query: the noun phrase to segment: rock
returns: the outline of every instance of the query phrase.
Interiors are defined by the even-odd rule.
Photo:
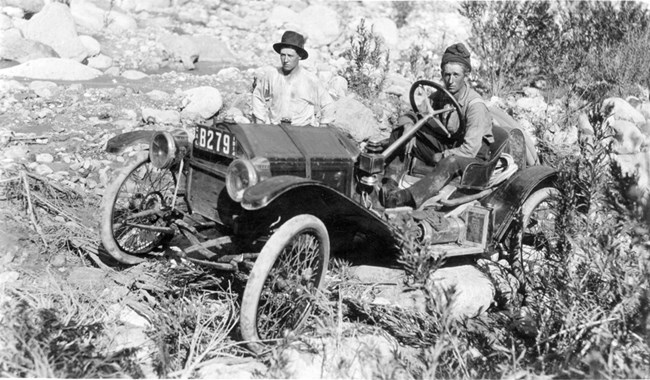
[[[172,0],[121,0],[120,7],[125,10],[138,12],[145,11],[149,12],[154,11],[159,11],[168,8],[172,5]]]
[[[116,321],[136,327],[146,329],[151,327],[151,322],[146,318],[141,315],[128,306],[118,304],[114,304],[109,306],[107,311],[107,315],[105,318],[105,323],[108,323]]]
[[[391,19],[386,17],[382,17],[372,20],[371,28],[374,33],[382,38],[387,47],[393,49],[397,47],[400,42],[399,36],[398,29],[395,22]]]
[[[348,95],[348,83],[346,79],[339,75],[335,75],[337,76],[332,77],[327,86],[328,87],[328,91],[335,101]]]
[[[625,120],[633,123],[637,125],[641,125],[646,123],[646,120],[644,116],[627,102],[620,98],[612,97],[604,100],[601,108],[601,112],[607,112],[609,109],[609,115],[608,119]]]
[[[228,45],[228,43],[212,36],[204,35],[190,36],[198,54],[198,60],[202,62],[238,63],[240,59],[235,54]]]
[[[526,111],[536,114],[542,113],[546,110],[548,106],[542,97],[538,97],[532,98],[528,97],[524,97],[516,100],[516,106]]]
[[[112,9],[110,11],[102,9],[88,1],[73,1],[70,5],[70,11],[81,33],[93,35],[97,34],[105,29],[115,34],[123,33],[137,28],[137,23],[134,18],[125,14]]]
[[[5,31],[9,29],[13,28],[13,23],[10,17],[4,14],[0,13],[0,30]]]
[[[183,92],[184,97],[182,101],[182,110],[181,117],[185,114],[197,114],[206,119],[210,118],[216,114],[220,110],[223,105],[222,97],[219,91],[215,88],[207,86],[198,87],[190,89]]]
[[[102,74],[101,71],[88,67],[74,60],[59,58],[42,58],[31,60],[22,64],[5,69],[0,69],[0,76],[17,77],[24,77],[33,79],[56,80],[66,80],[70,81],[87,80],[93,79],[98,77]]]
[[[150,99],[156,101],[163,102],[170,98],[170,94],[164,91],[158,90],[153,90],[145,94],[150,98]]]
[[[58,88],[56,83],[48,81],[34,81],[29,84],[29,89],[33,91],[38,96],[46,99],[58,94]]]
[[[101,53],[101,48],[100,44],[97,40],[90,36],[84,35],[80,35],[79,38],[84,46],[86,50],[87,54],[88,57],[92,57],[96,56]]]
[[[209,364],[203,366],[199,369],[197,378],[206,379],[253,379],[258,378],[256,374],[264,373],[267,369],[264,364],[256,360],[250,359],[238,360],[233,363],[228,358],[214,358],[216,359],[211,359]]]
[[[119,76],[120,74],[120,69],[117,67],[114,66],[109,68],[104,71],[104,74],[108,76]]]
[[[126,70],[120,75],[123,77],[130,80],[139,80],[148,77],[148,75],[140,71],[134,70]]]
[[[426,313],[426,303],[424,293],[420,290],[416,290],[408,289],[405,285],[406,274],[403,269],[398,269],[375,266],[363,265],[350,267],[350,273],[361,282],[372,284],[374,291],[374,299],[367,301],[373,304],[398,306],[403,308],[417,311],[422,313]]]
[[[147,123],[161,124],[176,125],[180,125],[180,112],[173,110],[161,110],[149,108],[142,108],[142,119]]]
[[[10,6],[19,8],[23,10],[27,14],[33,14],[41,11],[45,4],[45,0],[4,0],[3,3],[6,6]]]
[[[24,33],[25,38],[40,42],[50,46],[55,50],[60,57],[72,59],[79,62],[83,61],[87,56],[86,49],[77,34],[74,20],[70,12],[70,8],[61,3],[49,3],[38,13],[33,16],[27,23]]]
[[[60,57],[53,48],[41,42],[30,40],[23,38],[19,30],[17,29],[9,29],[0,34],[0,59],[10,60],[22,63],[35,59],[53,57]]]
[[[338,128],[351,135],[356,142],[361,142],[380,132],[380,126],[371,110],[355,99],[351,95],[340,99],[332,104],[333,111],[335,115],[335,120],[334,125]]]
[[[580,132],[587,135],[594,135],[594,131],[592,126],[586,113],[582,112],[581,112],[579,116],[578,115],[577,127]]]
[[[646,138],[635,123],[631,121],[618,119],[609,119],[609,122],[615,133],[614,138],[616,142],[613,146],[613,152],[621,154],[631,154],[638,153]]]
[[[280,27],[287,23],[293,23],[300,18],[299,17],[297,12],[285,6],[279,5],[274,6],[269,15],[266,22],[271,26],[276,27]]]
[[[28,88],[21,83],[21,82],[14,80],[4,80],[0,79],[0,95],[5,94],[7,94],[18,91],[23,91],[27,89]]]
[[[20,275],[18,272],[14,271],[8,271],[0,273],[0,287],[1,285],[3,289],[6,284],[8,284],[18,282]]]
[[[647,193],[650,192],[650,151],[640,152],[632,154],[624,154],[614,155],[615,159],[619,164],[623,173],[629,175],[637,174],[639,177],[637,183],[639,188]]]
[[[46,176],[53,173],[53,169],[48,166],[49,165],[43,164],[39,164],[34,168],[34,172],[39,175],[42,176]]]
[[[543,97],[543,94],[541,90],[537,88],[533,87],[524,87],[523,90],[525,97],[532,98],[539,98]]]
[[[241,75],[241,71],[238,68],[234,67],[230,67],[219,70],[216,77],[222,80],[232,80],[236,79]]]
[[[195,44],[194,39],[187,35],[165,35],[161,37],[160,41],[166,51],[178,61],[182,62],[185,69],[190,70],[194,69],[194,63],[198,61],[199,57],[199,47]]]
[[[646,101],[641,103],[636,106],[636,110],[644,117],[646,121],[650,121],[650,102]]]
[[[113,64],[113,60],[112,58],[102,54],[98,54],[98,55],[88,58],[88,66],[102,71],[109,69]]]
[[[452,316],[456,318],[470,318],[485,312],[491,305],[494,299],[495,293],[495,286],[487,276],[475,267],[471,265],[460,265],[452,267],[443,267],[433,272],[427,281],[426,285],[439,306],[443,308],[447,307]]]
[[[67,261],[65,255],[63,254],[56,254],[51,258],[49,262],[51,266],[56,267],[56,268],[65,266]]]
[[[310,5],[298,14],[298,18],[294,21],[300,25],[300,28],[308,38],[306,46],[307,50],[327,45],[335,41],[340,35],[338,14],[333,9],[323,5]],[[279,37],[273,41],[280,41]]]
[[[51,154],[47,153],[40,153],[42,154],[37,154],[35,160],[40,163],[51,163],[54,161],[54,157]]]

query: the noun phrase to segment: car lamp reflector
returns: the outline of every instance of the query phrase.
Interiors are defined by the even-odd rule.
[[[258,175],[253,164],[250,161],[241,159],[236,159],[228,166],[226,177],[226,188],[229,195],[234,201],[239,202],[241,201],[245,190],[257,184],[258,180]]]
[[[152,165],[158,168],[163,169],[170,167],[174,160],[177,153],[177,147],[173,136],[168,132],[157,132],[153,137],[150,144],[149,155]]]

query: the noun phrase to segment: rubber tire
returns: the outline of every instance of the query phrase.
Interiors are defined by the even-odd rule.
[[[329,236],[326,228],[322,221],[313,215],[303,214],[291,218],[273,233],[261,251],[254,265],[249,277],[244,292],[240,312],[240,326],[242,337],[252,352],[260,353],[268,347],[266,344],[262,343],[258,334],[257,323],[257,313],[260,297],[267,278],[279,256],[287,244],[291,242],[294,237],[304,232],[314,232],[321,244],[320,259],[322,264],[321,273],[316,275],[315,288],[320,289],[327,271],[330,249]],[[300,320],[304,321],[306,315]]]
[[[118,175],[106,188],[102,201],[101,208],[100,231],[101,240],[104,248],[114,259],[124,264],[133,265],[146,261],[147,257],[133,255],[122,250],[117,243],[113,235],[113,208],[120,190],[124,182],[131,174],[135,170],[143,164],[149,161],[149,157],[148,152],[142,152],[137,155],[135,160],[120,171]]]

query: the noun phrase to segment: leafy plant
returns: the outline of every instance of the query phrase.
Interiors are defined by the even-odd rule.
[[[381,37],[374,33],[372,29],[368,29],[365,23],[365,19],[361,19],[360,23],[356,30],[356,34],[350,37],[350,48],[345,51],[342,56],[350,61],[341,74],[347,81],[350,89],[364,99],[373,99],[381,93],[389,68],[389,51],[384,49],[384,43]]]

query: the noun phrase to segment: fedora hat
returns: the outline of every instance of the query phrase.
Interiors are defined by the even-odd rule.
[[[296,32],[291,31],[287,31],[282,35],[281,42],[277,43],[273,45],[274,50],[279,54],[283,48],[287,47],[295,49],[298,54],[302,60],[308,58],[308,53],[304,48],[305,38],[300,34]]]

